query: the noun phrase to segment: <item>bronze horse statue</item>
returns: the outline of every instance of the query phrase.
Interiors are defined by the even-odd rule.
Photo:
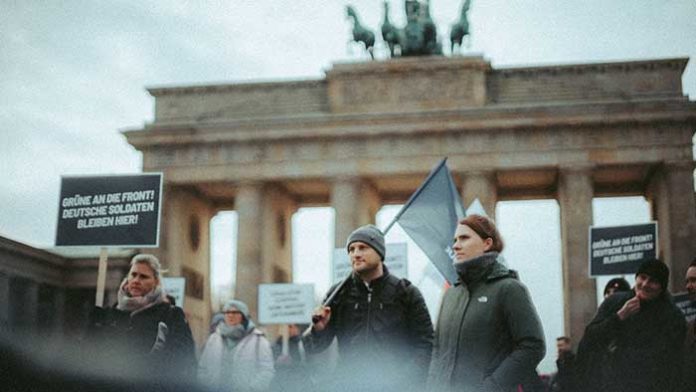
[[[397,46],[400,50],[402,43],[401,41],[402,39],[400,30],[395,27],[391,22],[389,18],[389,3],[386,1],[384,1],[384,20],[381,27],[381,31],[384,42],[388,45],[391,57],[395,57],[395,53]]]
[[[347,13],[347,17],[353,19],[353,40],[357,42],[361,42],[364,44],[365,48],[372,58],[374,59],[373,49],[375,42],[375,34],[368,29],[362,26],[355,10],[352,6],[348,5],[346,8]]]
[[[467,13],[470,7],[470,0],[465,0],[459,19],[452,27],[450,35],[451,47],[451,53],[454,54],[455,53],[454,49],[456,44],[461,52],[462,43],[465,37],[470,35],[468,18],[467,17]]]

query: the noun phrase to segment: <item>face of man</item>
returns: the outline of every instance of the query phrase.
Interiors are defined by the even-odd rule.
[[[460,263],[481,255],[491,248],[493,241],[491,238],[483,239],[473,230],[469,226],[462,224],[458,224],[455,234],[453,248],[457,262]]]
[[[686,278],[686,289],[689,294],[691,301],[696,301],[696,265],[687,269]]]
[[[128,292],[133,297],[143,296],[151,292],[156,287],[159,282],[157,278],[154,277],[154,272],[146,263],[137,263],[132,265],[128,276]]]
[[[300,331],[299,327],[295,324],[290,324],[288,327],[288,333],[289,337],[294,337],[300,335]]]
[[[369,274],[378,270],[381,266],[381,258],[377,252],[371,247],[365,243],[360,241],[356,241],[351,243],[348,249],[349,256],[351,261],[353,271],[359,274]]]
[[[225,323],[229,326],[233,326],[241,324],[243,320],[243,313],[238,310],[234,308],[231,309],[226,311],[225,310],[224,315]]]
[[[557,340],[556,347],[557,345],[557,353],[559,357],[564,353],[572,351],[571,350],[570,342],[565,341],[567,340],[560,339],[562,340]]]
[[[661,294],[663,289],[658,281],[653,278],[645,273],[641,273],[636,276],[635,287],[636,296],[641,300],[645,301],[649,301],[657,298]]]

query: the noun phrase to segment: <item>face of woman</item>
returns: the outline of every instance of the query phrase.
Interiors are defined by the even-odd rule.
[[[224,312],[224,317],[225,321],[228,326],[233,326],[241,324],[243,320],[243,316],[241,312],[233,308],[229,310]]]
[[[157,278],[154,277],[154,272],[147,264],[141,263],[135,263],[131,268],[128,277],[128,292],[133,297],[144,296],[152,291],[156,287],[159,282]]]
[[[453,249],[455,254],[456,261],[460,263],[481,255],[491,249],[493,242],[492,238],[483,239],[474,231],[469,226],[462,224],[458,224],[455,234]]]

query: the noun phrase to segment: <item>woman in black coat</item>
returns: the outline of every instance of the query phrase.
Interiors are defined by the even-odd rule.
[[[195,379],[196,366],[195,348],[190,329],[181,308],[176,307],[167,302],[160,281],[161,268],[158,259],[154,255],[140,254],[133,257],[128,275],[121,284],[118,296],[118,303],[111,309],[94,308],[89,334],[96,360],[91,362],[102,372],[117,377],[138,378],[142,377],[150,379],[154,377],[171,382],[190,382]]]

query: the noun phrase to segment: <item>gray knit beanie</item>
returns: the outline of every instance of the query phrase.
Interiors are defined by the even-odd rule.
[[[223,305],[222,310],[224,312],[235,310],[240,311],[244,317],[247,321],[250,317],[249,308],[244,302],[237,300],[231,299],[233,300],[229,300]]]
[[[385,255],[385,245],[384,234],[374,225],[369,224],[358,228],[352,232],[348,238],[346,247],[348,251],[350,246],[354,242],[358,241],[366,244],[375,250],[379,254],[382,261],[384,261]]]

